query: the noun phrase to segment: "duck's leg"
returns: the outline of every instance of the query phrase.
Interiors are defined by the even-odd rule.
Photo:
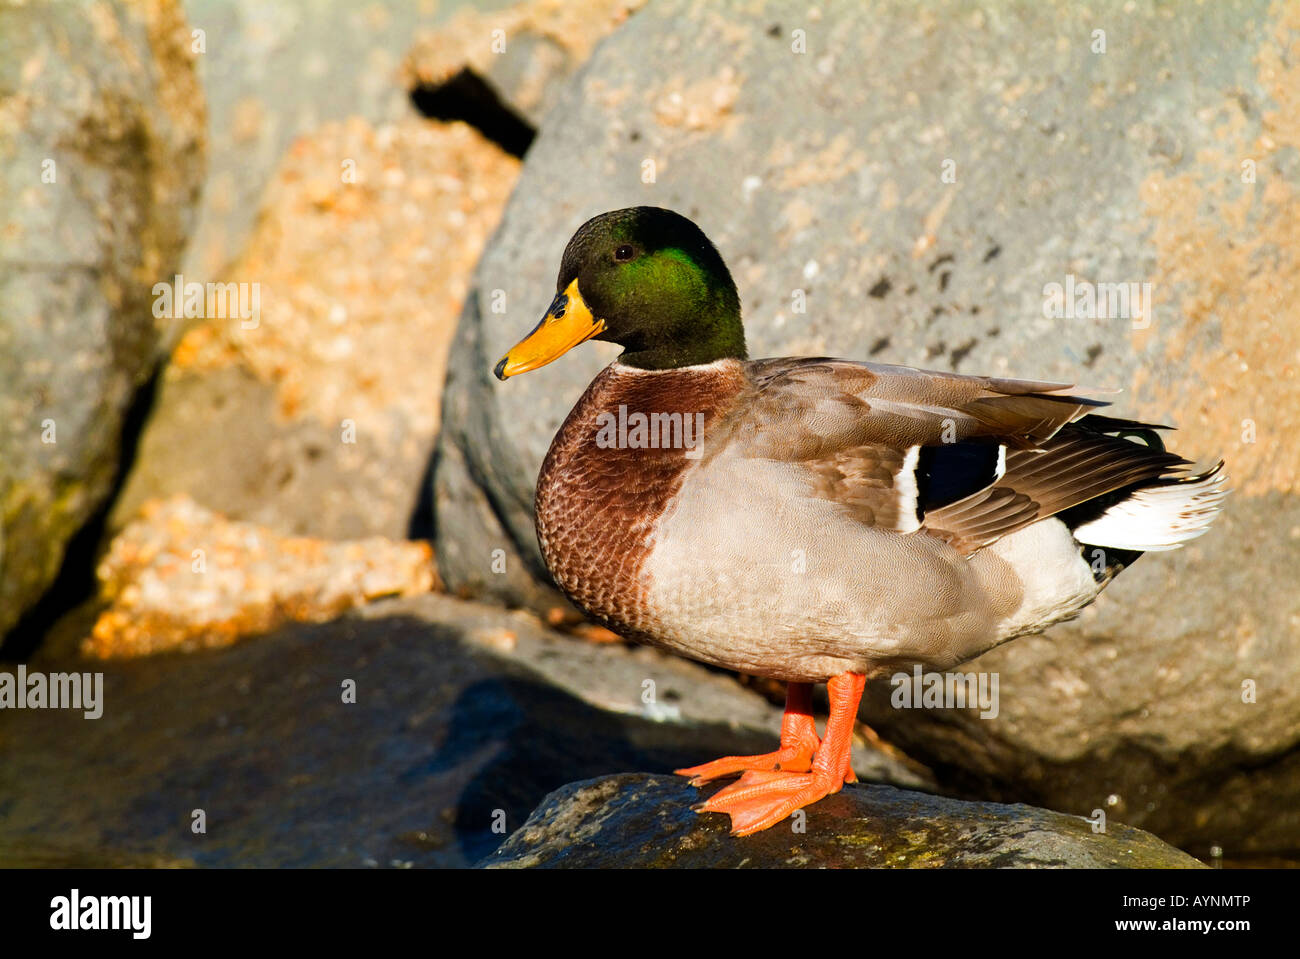
[[[731,817],[733,835],[746,835],[774,826],[798,810],[840,790],[845,782],[855,781],[850,762],[852,735],[859,704],[865,685],[865,675],[846,673],[830,679],[827,683],[831,706],[826,731],[809,772],[761,771],[746,772],[737,782],[721,790],[702,805],[704,811],[728,813]]]
[[[807,683],[789,683],[787,687],[786,702],[780,737],[781,748],[771,753],[751,756],[729,756],[693,767],[675,770],[676,774],[691,777],[693,785],[700,785],[715,778],[739,772],[779,770],[805,772],[811,768],[813,757],[820,744],[812,714],[811,699],[812,685]]]

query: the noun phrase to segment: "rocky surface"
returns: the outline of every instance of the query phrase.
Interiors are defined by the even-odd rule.
[[[222,279],[259,285],[260,311],[252,325],[239,317],[209,316],[188,331],[163,374],[158,399],[141,438],[139,454],[109,522],[118,529],[149,499],[185,493],[218,512],[291,534],[338,538],[406,537],[438,426],[439,396],[447,349],[472,267],[497,220],[519,164],[464,123],[438,124],[413,115],[376,128],[359,119],[326,125],[295,142],[266,196],[263,216],[244,253]]]
[[[1300,592],[1276,586],[1300,580],[1300,459],[1289,439],[1297,425],[1300,165],[1300,16],[1295,5],[1241,0],[1192,8],[1033,5],[989,13],[958,2],[924,7],[898,2],[818,7],[776,0],[735,9],[663,0],[631,16],[569,84],[532,147],[501,226],[478,266],[451,355],[434,483],[439,568],[450,589],[540,607],[555,603],[537,552],[531,508],[536,470],[555,430],[585,385],[618,348],[589,343],[553,365],[500,385],[490,369],[550,303],[562,248],[576,225],[602,210],[642,203],[670,206],[694,218],[720,247],[741,289],[751,356],[819,354],[1124,388],[1116,412],[1180,425],[1171,445],[1191,458],[1226,459],[1236,492],[1211,533],[1180,553],[1145,556],[1075,623],[1011,643],[970,666],[1001,675],[1001,708],[996,720],[868,706],[868,719],[913,756],[940,765],[945,782],[1082,814],[1099,807],[1188,848],[1234,855],[1300,848]],[[1044,311],[1049,283],[1152,283],[1148,308],[1112,318],[1050,318]],[[505,313],[490,310],[495,290],[507,293]]]
[[[435,29],[420,30],[400,69],[405,87],[431,89],[450,83],[465,83],[458,77],[467,72],[483,82],[504,108],[514,111],[534,127],[539,125],[564,88],[563,82],[585,63],[596,43],[622,24],[645,0],[526,0],[501,10],[463,9]]]
[[[287,538],[251,524],[233,522],[202,507],[184,495],[165,501],[150,501],[137,519],[113,540],[97,571],[101,600],[108,604],[80,648],[86,658],[105,659],[226,646],[245,636],[266,632],[286,621],[318,622],[332,619],[351,608],[383,597],[425,594],[436,585],[431,550],[426,542],[396,542],[377,537],[354,541]]]
[[[1146,557],[1077,622],[1012,644],[969,666],[1000,675],[999,715],[892,708],[883,684],[868,693],[863,715],[937,773],[859,741],[853,763],[863,779],[1106,815],[1230,861],[1300,848],[1300,593],[1300,533],[1297,381],[1300,225],[1300,15],[1294,5],[1238,0],[1199,7],[977,10],[966,4],[807,5],[531,0],[522,4],[235,0],[0,5],[0,637],[48,586],[72,537],[113,488],[139,387],[178,341],[110,528],[121,533],[102,564],[107,611],[90,602],[59,622],[27,669],[103,671],[105,713],[0,709],[0,866],[472,865],[511,835],[510,862],[595,863],[612,855],[683,864],[1193,864],[1118,824],[1102,837],[1072,816],[861,786],[810,809],[806,835],[774,829],[740,846],[725,840],[725,818],[687,813],[698,793],[674,778],[629,774],[772,748],[780,710],[727,676],[643,649],[579,643],[543,628],[536,618],[430,595],[369,604],[328,623],[279,625],[431,583],[428,548],[394,540],[433,529],[418,498],[436,499],[439,561],[454,590],[523,604],[593,640],[547,583],[537,555],[530,507],[537,464],[571,402],[615,349],[599,343],[502,387],[489,369],[549,303],[562,244],[587,215],[639,202],[673,206],[699,220],[732,264],[746,306],[752,354],[822,353],[1127,388],[1118,412],[1179,423],[1178,451],[1228,461],[1237,493],[1212,534],[1181,554]],[[152,285],[173,275],[259,285],[262,313],[252,329],[211,315],[191,327],[151,313]],[[1043,313],[1045,286],[1067,279],[1151,283],[1155,302],[1137,318],[1053,319]],[[250,643],[125,661],[78,658],[196,649],[271,629]],[[192,495],[130,525],[151,496]]]
[[[191,17],[208,33],[199,73],[212,101],[213,167],[186,269],[199,277],[258,285],[261,315],[251,328],[242,318],[209,317],[190,328],[163,374],[135,464],[107,524],[117,532],[147,500],[186,492],[211,509],[288,534],[338,538],[424,536],[432,530],[425,475],[437,431],[447,350],[479,255],[497,223],[520,166],[495,123],[508,112],[531,142],[532,126],[600,38],[620,24],[635,3],[540,0],[518,4],[444,4],[433,10],[384,1],[359,8],[330,2],[312,12],[292,0],[232,4],[190,0]],[[441,95],[431,112],[448,123],[422,119],[415,111]],[[466,72],[491,87],[465,87]],[[276,69],[266,70],[266,54],[276,54]]]
[[[728,816],[693,812],[701,793],[678,776],[624,774],[569,784],[550,795],[482,866],[496,868],[1199,868],[1203,864],[1145,832],[1112,822],[1096,833],[1088,820],[1022,805],[964,802],[881,785],[854,784],[808,808],[804,819],[740,838],[730,836]]]
[[[194,238],[184,260],[184,272],[204,280],[217,279],[240,255],[253,232],[266,188],[271,184],[285,154],[295,140],[325,125],[356,117],[375,127],[395,122],[410,113],[409,92],[398,80],[398,71],[416,33],[433,29],[469,6],[487,10],[509,6],[511,0],[440,0],[436,3],[414,3],[403,0],[310,0],[184,0],[185,13],[194,30],[202,30],[203,51],[197,57],[198,74],[209,106],[210,165]]]
[[[70,538],[101,506],[117,475],[122,428],[137,390],[154,371],[175,321],[153,314],[153,284],[172,277],[191,227],[204,164],[204,101],[195,77],[189,31],[176,2],[4,5],[0,10],[0,190],[5,212],[0,244],[0,639],[54,581]]]
[[[291,624],[269,635],[225,649],[106,662],[38,657],[27,669],[103,671],[102,716],[92,721],[73,709],[0,709],[0,864],[271,866],[468,866],[494,851],[548,793],[573,780],[634,770],[663,771],[726,754],[768,751],[777,737],[780,710],[722,675],[651,650],[579,642],[546,629],[528,616],[431,594],[376,603],[327,624]],[[862,778],[925,787],[928,781],[892,758],[857,744],[854,765]],[[204,810],[206,833],[193,833],[194,810]],[[348,683],[355,683],[355,702],[345,702]]]

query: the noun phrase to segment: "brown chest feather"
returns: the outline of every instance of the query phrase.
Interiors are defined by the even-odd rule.
[[[538,537],[544,559],[558,585],[575,604],[610,627],[633,636],[651,636],[643,569],[657,521],[680,489],[700,450],[707,454],[709,436],[746,384],[740,363],[726,362],[705,367],[650,372],[610,365],[592,383],[565,420],[552,443],[539,474],[535,505]],[[637,424],[636,412],[660,424],[690,424],[690,433],[665,428],[654,433],[617,430],[618,423]],[[689,439],[694,450],[671,438]]]

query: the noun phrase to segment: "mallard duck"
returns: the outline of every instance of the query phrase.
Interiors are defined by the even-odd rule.
[[[724,758],[679,771],[698,785],[721,776],[744,774],[700,807],[730,815],[734,835],[766,829],[854,780],[849,747],[865,681],[916,665],[941,672],[1013,639],[1075,616],[1141,552],[1173,549],[1206,532],[1225,495],[1223,464],[1189,474],[1190,462],[1164,449],[1156,425],[1100,415],[1104,402],[1067,384],[950,373],[824,357],[748,360],[738,291],[719,252],[693,221],[666,209],[639,207],[605,213],[581,225],[564,250],[554,299],[541,322],[495,365],[500,380],[542,367],[589,338],[620,344],[624,352],[593,379],[556,434],[538,476],[534,511],[541,554],[558,587],[588,616],[619,634],[719,667],[782,680],[788,684],[779,749],[763,755]],[[831,709],[821,737],[812,716],[811,685],[825,682]]]

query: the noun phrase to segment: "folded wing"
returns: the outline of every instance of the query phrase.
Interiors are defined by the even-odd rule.
[[[796,463],[807,471],[814,495],[834,502],[860,522],[896,532],[935,535],[968,554],[1034,522],[1145,484],[1174,481],[1191,464],[1164,449],[1152,425],[1097,415],[1097,408],[1107,405],[1068,384],[965,375],[824,358],[783,358],[750,362],[749,373],[757,393],[738,429],[745,454]]]

